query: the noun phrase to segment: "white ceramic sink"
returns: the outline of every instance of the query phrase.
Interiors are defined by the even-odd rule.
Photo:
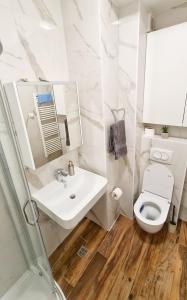
[[[59,182],[56,179],[38,191],[32,194],[32,198],[37,202],[39,208],[51,218],[65,229],[71,229],[75,227],[80,221],[96,203],[100,198],[106,191],[107,179],[101,176],[97,175],[93,173],[77,167],[75,167],[75,175],[66,177],[66,184]]]

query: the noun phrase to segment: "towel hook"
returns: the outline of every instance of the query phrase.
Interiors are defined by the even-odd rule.
[[[116,113],[121,112],[123,112],[122,121],[125,117],[125,108],[114,109],[110,107],[111,106],[107,103],[104,104],[109,108],[109,109],[113,116],[115,123],[118,121],[117,118]]]
[[[112,113],[116,124],[117,120],[118,122],[117,117],[117,115],[116,114],[120,112],[123,112],[123,115],[121,119],[123,120],[125,117],[125,109],[124,108],[121,108],[117,109],[111,109],[111,113]]]

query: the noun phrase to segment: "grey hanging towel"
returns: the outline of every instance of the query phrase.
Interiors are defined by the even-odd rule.
[[[110,126],[109,145],[109,153],[113,153],[115,157],[116,160],[123,156],[127,154],[126,137],[125,128],[125,124],[124,120],[121,120],[116,123]]]

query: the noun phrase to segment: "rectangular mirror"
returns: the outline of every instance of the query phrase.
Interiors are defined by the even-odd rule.
[[[5,89],[20,144],[25,166],[35,169],[64,154],[81,146],[82,142],[82,136],[78,90],[76,82],[18,82],[14,83],[5,84]]]

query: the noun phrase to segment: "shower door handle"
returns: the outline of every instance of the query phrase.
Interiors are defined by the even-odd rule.
[[[24,204],[23,209],[24,216],[25,218],[27,223],[32,226],[35,226],[36,223],[38,223],[39,217],[39,212],[38,207],[35,201],[33,200],[29,201],[29,200]],[[32,202],[30,203],[34,206],[33,207],[36,217],[35,221],[30,221],[27,214],[26,210],[27,206],[30,202]]]

